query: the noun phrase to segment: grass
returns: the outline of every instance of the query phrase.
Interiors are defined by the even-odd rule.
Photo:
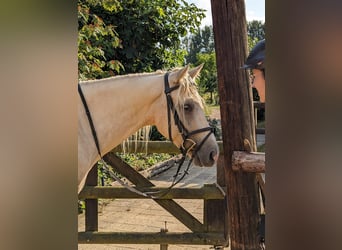
[[[126,162],[136,170],[139,171],[147,169],[155,165],[160,162],[170,159],[170,158],[174,156],[166,153],[153,153],[149,154],[139,153],[125,153],[127,154],[122,153],[118,153],[118,157],[119,156]]]
[[[257,147],[257,152],[265,152],[265,144],[263,144]]]

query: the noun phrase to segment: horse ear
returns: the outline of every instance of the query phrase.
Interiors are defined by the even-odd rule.
[[[198,77],[200,72],[202,69],[204,65],[204,63],[203,63],[198,66],[190,70],[189,71],[189,75],[194,79]]]
[[[175,84],[179,83],[180,80],[185,77],[186,73],[187,74],[189,70],[189,65],[186,66],[181,69],[178,69],[180,70],[174,72],[174,74],[170,75],[170,82],[174,83]]]

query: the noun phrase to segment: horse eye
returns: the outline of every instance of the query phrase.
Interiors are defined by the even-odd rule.
[[[188,112],[192,111],[192,106],[189,104],[184,104],[184,110]]]

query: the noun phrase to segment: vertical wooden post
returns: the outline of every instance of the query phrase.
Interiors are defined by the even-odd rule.
[[[98,200],[96,199],[86,199],[85,202],[85,231],[98,231]],[[88,174],[85,185],[92,186],[97,186],[98,179],[97,164],[95,164]]]
[[[244,142],[248,141],[250,150],[256,150],[255,139],[255,133],[252,102],[252,91],[248,82],[248,77],[245,71],[239,68],[243,65],[247,54],[247,28],[245,16],[245,5],[244,0],[211,0],[217,67],[220,101],[220,105],[225,165],[225,181],[228,188],[227,193],[227,202],[229,217],[230,245],[232,250],[249,250],[260,249],[258,241],[259,204],[258,189],[255,173],[233,172],[231,160],[233,151],[246,149]]]

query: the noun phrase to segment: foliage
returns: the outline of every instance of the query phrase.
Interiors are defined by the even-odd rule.
[[[199,88],[199,90],[200,94],[205,95],[203,94],[208,93],[210,94],[209,103],[215,103],[214,93],[218,92],[217,74],[216,61],[216,56],[214,52],[210,52],[212,53],[201,53],[197,54],[197,60],[196,64],[204,64],[203,68],[201,71],[199,79],[197,81]]]
[[[109,57],[105,54],[105,50],[109,48],[112,49],[121,47],[121,44],[113,25],[108,25],[97,15],[93,13],[93,8],[101,9],[103,11],[113,12],[122,9],[119,1],[115,0],[78,0],[78,69],[79,79],[83,80],[107,77],[115,74],[114,72],[118,73],[123,67],[119,61],[113,57]]]
[[[164,141],[167,139],[157,130],[156,126],[152,126],[151,129],[150,136],[150,140],[153,141]]]
[[[139,153],[117,153],[122,159],[130,165],[136,170],[139,171],[147,169],[155,165],[160,162],[170,159],[173,155],[172,155],[165,153],[153,153],[149,154]]]
[[[198,29],[195,33],[188,36],[183,39],[183,43],[186,50],[187,50],[186,63],[190,63],[195,64],[197,60],[197,55],[200,53],[210,53],[214,52],[214,42],[213,31],[212,26],[206,26],[202,29]]]
[[[261,21],[254,20],[247,23],[247,27],[248,43],[249,50],[250,50],[254,47],[257,42],[263,39],[265,39],[265,23],[264,23]]]
[[[214,49],[214,40],[212,26],[205,26],[205,27],[196,31],[196,33],[190,35],[183,39],[183,45],[186,49],[188,53],[186,58],[186,62],[192,64],[196,65],[205,64],[201,72],[200,77],[197,81],[199,87],[199,91],[202,96],[205,96],[206,93],[210,93],[209,102],[210,103],[216,102],[214,100],[214,93],[217,93],[217,80],[216,59]]]
[[[124,1],[114,0],[78,0],[78,45],[79,77],[81,80],[102,78],[118,74],[123,74],[139,72],[147,72],[154,71],[158,69],[167,68],[183,65],[186,52],[181,46],[181,38],[185,36],[188,32],[194,32],[199,26],[201,21],[204,17],[204,10],[197,8],[194,4],[190,4],[183,0],[158,0],[154,1],[140,0],[128,0]]]
[[[153,71],[164,68],[169,68],[184,64],[185,50],[181,48],[181,37],[184,37],[189,31],[192,32],[199,26],[201,21],[204,17],[204,10],[199,9],[193,4],[189,4],[184,0],[157,0],[153,1],[141,0],[127,0],[120,2],[121,8],[116,11],[110,11],[99,6],[92,8],[95,14],[99,17],[106,23],[115,25],[115,30],[120,38],[120,48],[114,48],[107,47],[103,49],[105,58],[116,58],[123,64],[124,70],[119,73],[146,72]]]
[[[214,132],[214,133],[216,140],[221,141],[222,139],[222,131],[221,124],[219,120],[215,118],[211,119],[212,118],[207,118],[209,125],[215,129]]]

